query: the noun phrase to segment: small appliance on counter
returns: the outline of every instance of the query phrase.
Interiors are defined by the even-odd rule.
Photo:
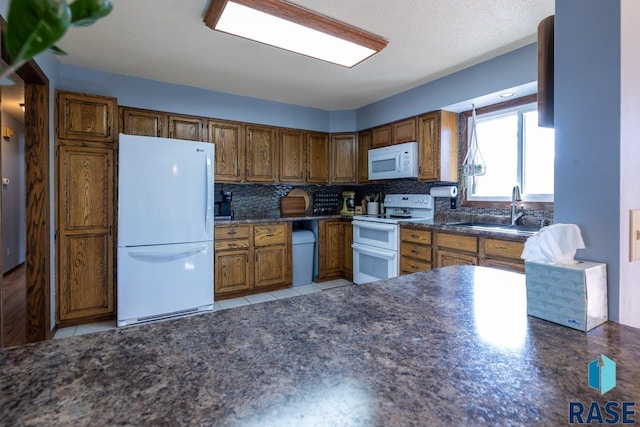
[[[342,209],[340,212],[341,215],[355,215],[355,191],[343,191],[342,194],[343,200],[343,204]]]
[[[233,216],[231,209],[232,195],[232,191],[220,191],[219,193],[215,193],[214,198],[214,219],[223,220],[231,220]]]

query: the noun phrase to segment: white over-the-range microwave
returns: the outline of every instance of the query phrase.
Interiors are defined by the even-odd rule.
[[[418,174],[418,147],[417,142],[410,142],[374,149],[368,150],[368,176],[369,180],[393,179],[404,178],[417,178]]]

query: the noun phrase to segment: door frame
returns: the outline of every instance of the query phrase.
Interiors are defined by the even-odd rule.
[[[50,322],[51,298],[50,278],[51,252],[50,173],[50,99],[49,80],[34,60],[30,60],[15,72],[24,81],[25,91],[25,180],[26,202],[25,216],[26,226],[26,248],[25,252],[27,315],[26,335],[27,343],[49,339],[51,332]],[[8,63],[10,58],[2,43],[1,58]],[[3,33],[7,23],[0,15],[0,28]],[[0,319],[2,319],[2,297],[0,291]],[[0,276],[0,288],[3,282]],[[0,320],[0,330],[3,324]]]

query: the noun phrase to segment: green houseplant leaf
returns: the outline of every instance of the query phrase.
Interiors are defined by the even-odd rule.
[[[75,0],[70,6],[72,17],[71,25],[76,26],[87,26],[91,25],[101,18],[108,15],[111,11],[113,7],[112,3],[108,0]]]
[[[110,13],[113,7],[110,0],[75,0],[69,6],[66,0],[11,0],[9,10],[4,38],[5,47],[12,59],[11,65],[0,73],[0,85],[14,84],[8,77],[27,61],[48,49],[59,56],[66,53],[54,44],[62,38],[70,26],[88,26]]]
[[[13,0],[10,5],[5,36],[5,46],[14,63],[22,63],[49,48],[62,38],[71,23],[71,11],[65,0]]]

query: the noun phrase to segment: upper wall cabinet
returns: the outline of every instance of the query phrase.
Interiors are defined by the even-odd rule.
[[[245,156],[244,125],[239,123],[211,120],[208,123],[208,141],[214,143],[215,147],[215,182],[240,182],[244,180],[245,175]]]
[[[155,137],[167,137],[168,133],[167,119],[167,115],[159,112],[127,108],[121,108],[121,114],[122,132],[126,134],[135,135]]]
[[[325,133],[309,132],[306,137],[307,167],[307,173],[306,180],[308,183],[321,184],[329,184],[329,178],[330,148],[329,139],[329,135]]]
[[[169,126],[169,137],[171,138],[195,141],[204,141],[203,136],[203,119],[196,117],[170,115],[168,116]]]
[[[277,174],[278,170],[277,159],[277,149],[276,128],[267,126],[251,125],[246,125],[246,181],[251,182],[259,182],[270,183],[277,182]]]
[[[458,152],[458,114],[445,111],[436,111],[418,117],[419,180],[432,181],[447,181],[456,182],[458,178],[457,160]]]
[[[106,142],[114,142],[117,131],[114,120],[117,109],[117,102],[115,98],[58,91],[57,96],[57,111],[58,117],[57,132],[60,139],[85,141]]]
[[[391,125],[385,125],[372,129],[372,137],[371,148],[378,148],[391,145],[392,141],[392,129]]]
[[[358,183],[368,183],[368,151],[371,147],[372,133],[371,129],[366,131],[363,131],[358,134]]]
[[[331,136],[331,183],[350,184],[357,182],[357,147],[355,134],[351,133],[347,134],[335,134]]]
[[[294,129],[279,129],[278,134],[280,158],[279,169],[279,182],[300,183],[305,182],[306,169],[305,148],[305,136],[303,131]]]
[[[415,117],[412,118],[393,123],[392,124],[392,144],[398,144],[417,141],[416,135],[417,131],[417,122]]]

